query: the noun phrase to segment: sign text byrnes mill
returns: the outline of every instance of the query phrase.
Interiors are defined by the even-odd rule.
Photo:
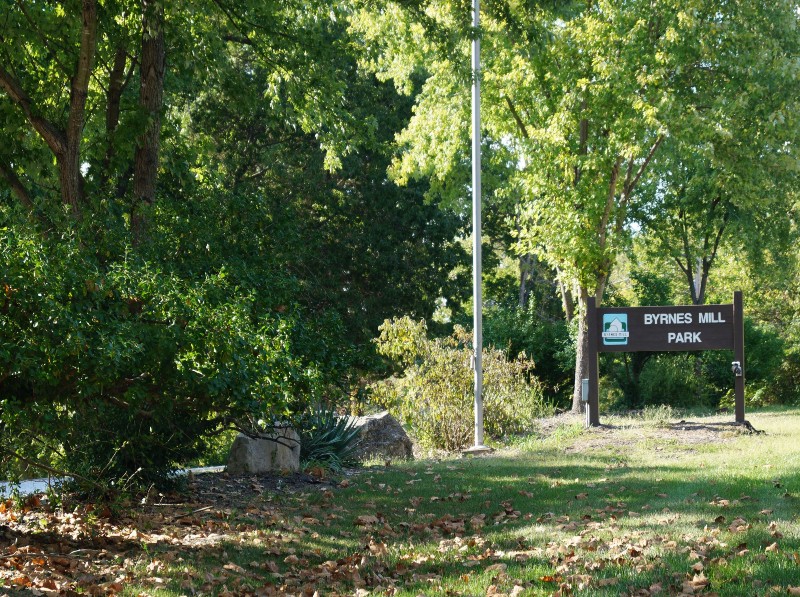
[[[599,332],[600,342],[598,348],[598,352],[675,351],[728,349],[733,348],[732,305],[720,305],[618,308],[597,308],[598,322],[601,326]]]

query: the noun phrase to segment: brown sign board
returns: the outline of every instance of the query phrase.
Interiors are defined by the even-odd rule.
[[[743,301],[741,291],[735,291],[733,304],[690,306],[649,306],[645,307],[597,308],[595,298],[589,297],[587,313],[588,338],[587,421],[588,425],[599,425],[599,380],[598,353],[607,352],[733,350],[732,370],[735,400],[735,419],[737,423],[745,422],[744,328]]]
[[[597,308],[597,352],[681,351],[734,349],[733,304],[722,305],[608,308]]]

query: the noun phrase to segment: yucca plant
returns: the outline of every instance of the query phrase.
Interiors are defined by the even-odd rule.
[[[359,430],[351,419],[339,416],[334,409],[324,405],[312,407],[295,418],[294,426],[301,438],[301,463],[305,468],[310,465],[321,466],[337,472],[348,466],[356,465],[355,451],[357,447]]]

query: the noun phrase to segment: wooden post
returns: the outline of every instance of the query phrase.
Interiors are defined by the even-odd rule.
[[[735,421],[738,423],[745,423],[745,376],[744,343],[744,326],[743,303],[742,291],[734,291],[733,315],[734,337],[734,360],[739,362],[741,369],[741,374],[735,374],[734,381],[735,403]]]
[[[595,297],[589,297],[587,307],[588,345],[588,370],[589,388],[587,408],[589,413],[588,420],[588,426],[599,426],[599,376],[598,353],[598,323],[596,303]]]

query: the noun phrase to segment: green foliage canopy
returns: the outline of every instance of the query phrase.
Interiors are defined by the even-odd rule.
[[[462,3],[432,0],[425,2],[382,2],[376,11],[370,3],[352,19],[352,26],[369,48],[364,64],[407,91],[417,76],[423,76],[414,116],[398,140],[403,150],[392,168],[400,181],[419,176],[446,177],[458,162],[468,130],[468,38],[480,34],[482,51],[483,122],[487,136],[511,150],[514,157],[509,184],[522,190],[518,249],[535,253],[557,270],[564,294],[576,294],[581,311],[590,295],[601,301],[616,259],[630,243],[633,209],[656,201],[660,186],[643,184],[651,177],[664,184],[676,183],[667,161],[656,161],[668,145],[711,152],[716,147],[727,165],[726,193],[758,188],[772,169],[767,165],[750,176],[751,145],[768,161],[794,168],[795,125],[780,126],[781,121],[790,122],[797,80],[797,13],[792,2],[678,2],[671,0],[620,2],[611,0],[535,4],[506,2],[489,3],[482,16],[482,30],[473,33],[467,25],[471,13]],[[580,380],[585,374],[586,329],[581,318],[573,402],[578,409]],[[651,213],[653,225],[668,224],[656,206]]]
[[[56,5],[18,2],[2,13],[3,46],[0,75],[0,131],[9,142],[0,147],[0,391],[0,443],[4,468],[14,471],[15,459],[69,473],[94,492],[99,479],[127,478],[137,482],[163,481],[171,468],[197,456],[209,435],[257,416],[279,419],[325,399],[336,403],[349,391],[356,370],[370,366],[371,338],[380,320],[402,310],[428,317],[439,295],[459,299],[458,281],[448,275],[464,253],[452,241],[463,221],[423,201],[425,184],[400,190],[386,179],[389,142],[411,109],[409,100],[358,72],[342,21],[343,7],[320,2],[97,2],[87,0]]]

